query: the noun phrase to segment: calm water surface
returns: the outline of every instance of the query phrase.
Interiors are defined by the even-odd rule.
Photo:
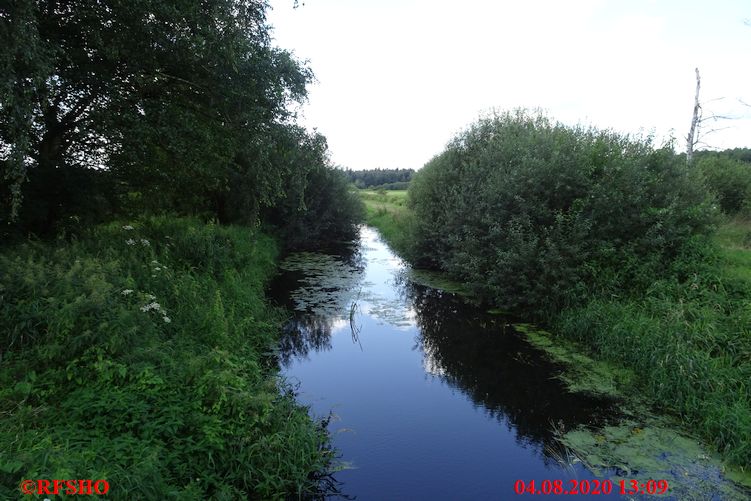
[[[567,392],[555,377],[556,368],[509,326],[506,319],[488,314],[450,294],[412,283],[408,278],[408,269],[372,228],[362,227],[359,244],[348,252],[326,256],[307,254],[293,256],[272,288],[273,295],[298,312],[287,326],[279,353],[285,376],[299,387],[299,400],[319,416],[336,415],[330,425],[336,447],[351,468],[335,474],[343,493],[361,499],[514,499],[538,497],[514,494],[515,481],[596,478],[580,464],[569,465],[553,438],[553,427],[568,429],[584,423],[598,423],[611,414],[608,402]],[[620,497],[599,495],[590,498],[615,499]]]

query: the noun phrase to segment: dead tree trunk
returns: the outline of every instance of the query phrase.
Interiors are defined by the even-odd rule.
[[[694,148],[698,142],[699,130],[701,119],[701,107],[699,99],[700,87],[700,78],[699,69],[695,68],[696,78],[696,89],[694,106],[692,119],[690,128],[686,139],[687,143],[686,154],[687,163],[690,164],[692,161]]]

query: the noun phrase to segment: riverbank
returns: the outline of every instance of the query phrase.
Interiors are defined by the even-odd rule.
[[[751,311],[748,307],[748,299],[751,295],[751,250],[749,246],[750,222],[728,220],[714,237],[715,254],[710,261],[701,260],[705,255],[679,263],[684,280],[656,282],[645,297],[632,298],[625,293],[622,298],[593,298],[583,307],[561,311],[549,323],[551,332],[578,342],[582,349],[595,357],[634,371],[638,375],[626,391],[636,392],[656,409],[677,416],[684,427],[713,445],[727,461],[747,472],[751,462],[751,389],[748,385],[751,375]],[[405,238],[407,231],[405,223],[410,217],[406,203],[392,203],[405,195],[365,195],[368,223],[382,229],[385,238]]]
[[[293,391],[278,379],[278,364],[272,354],[286,313],[267,304],[263,287],[276,268],[277,244],[270,236],[244,227],[207,225],[193,219],[164,217],[97,226],[78,239],[48,243],[32,241],[4,249],[0,254],[0,317],[3,321],[0,363],[0,498],[16,498],[22,479],[107,479],[111,499],[140,499],[178,497],[182,499],[235,498],[281,498],[300,495],[316,487],[315,473],[326,469],[329,459],[327,432],[295,401]]]
[[[367,223],[372,226],[377,227],[381,233],[398,253],[404,255],[408,245],[407,239],[408,235],[405,229],[408,223],[409,211],[407,207],[407,190],[376,191],[372,190],[360,190],[359,194],[365,205]]]

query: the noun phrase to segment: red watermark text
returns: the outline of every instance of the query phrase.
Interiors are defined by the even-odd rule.
[[[88,495],[104,495],[108,493],[110,486],[106,480],[102,479],[98,480],[86,479],[39,479],[35,480],[27,479],[21,482],[20,487],[21,493],[26,495],[39,494],[45,494]]]

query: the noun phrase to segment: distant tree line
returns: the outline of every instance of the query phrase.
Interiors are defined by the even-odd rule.
[[[346,169],[344,172],[350,182],[359,188],[407,189],[412,178],[415,173],[415,169],[385,169],[377,168],[366,170],[356,170]]]
[[[315,219],[319,233],[347,233],[350,223],[349,210],[357,213],[357,201],[348,193],[346,179],[330,166],[325,138],[297,126],[289,105],[304,100],[313,73],[288,52],[273,46],[266,19],[267,1],[257,0],[107,2],[36,0],[20,0],[0,5],[0,205],[0,231],[6,237],[11,234],[52,234],[109,218],[149,212],[198,215],[223,222],[254,224],[270,220],[292,222]],[[311,208],[322,212],[311,218]],[[314,198],[324,196],[328,204]]]
[[[751,148],[733,148],[719,151],[705,150],[701,150],[694,153],[696,161],[704,158],[725,158],[742,162],[751,163]]]

